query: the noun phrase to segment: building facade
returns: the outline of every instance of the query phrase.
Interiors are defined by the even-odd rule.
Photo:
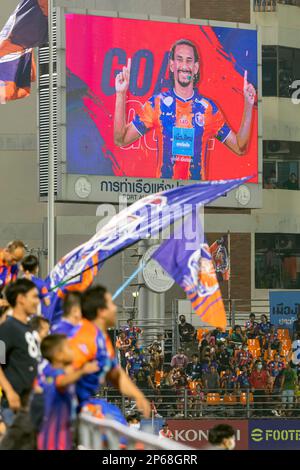
[[[222,286],[224,297],[230,295],[232,299],[241,299],[250,305],[250,299],[268,299],[269,289],[300,289],[300,214],[299,210],[300,194],[299,188],[300,134],[300,103],[296,81],[300,79],[300,7],[298,1],[248,0],[154,0],[150,2],[142,0],[77,0],[74,4],[83,11],[90,9],[136,17],[150,15],[158,17],[202,19],[258,25],[262,46],[262,84],[263,146],[263,207],[258,209],[234,209],[206,208],[205,213],[205,228],[209,241],[213,241],[222,234],[231,232],[231,280],[230,293],[227,285]],[[37,137],[37,90],[34,84],[31,96],[25,100],[0,106],[0,186],[2,190],[0,202],[0,247],[13,238],[21,238],[40,255],[43,273],[46,274],[47,214],[46,204],[38,200]],[[98,204],[70,204],[56,203],[57,259],[95,233],[99,219],[96,215]],[[117,255],[103,270],[99,279],[113,291],[121,284],[124,271],[124,259]],[[17,3],[18,0],[2,0],[0,19],[1,28]],[[166,295],[166,312],[171,314],[173,298],[184,298],[180,289],[174,286]],[[56,0],[55,5],[68,7],[70,3],[66,0]],[[129,297],[123,305],[129,305],[131,301],[134,309],[136,303],[129,292]]]

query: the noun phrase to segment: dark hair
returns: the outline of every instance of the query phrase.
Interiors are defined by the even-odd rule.
[[[209,430],[208,439],[210,444],[214,445],[218,445],[222,444],[223,440],[226,439],[233,437],[235,434],[235,432],[231,425],[224,424],[220,424]]]
[[[37,257],[33,255],[28,255],[22,260],[21,264],[23,268],[23,270],[32,273],[39,267],[39,262]]]
[[[199,62],[199,54],[196,45],[191,41],[187,39],[180,39],[173,44],[171,48],[169,56],[169,60],[174,60],[176,47],[180,45],[185,45],[189,46],[193,49],[195,62]],[[199,71],[194,75],[193,80],[193,84],[195,87],[200,78],[200,71]],[[174,74],[169,68],[169,76],[171,80],[172,84],[174,84]]]
[[[140,415],[137,413],[131,413],[127,415],[126,419],[127,423],[129,423],[133,421],[134,420],[141,421]]]
[[[12,252],[14,251],[18,248],[26,249],[26,247],[23,241],[19,240],[13,240],[15,241],[11,241],[6,245],[6,249],[10,252]]]
[[[53,360],[56,351],[67,338],[65,335],[59,334],[54,334],[48,336],[42,340],[41,345],[41,355],[51,363]]]
[[[74,292],[69,292],[65,295],[63,303],[63,317],[67,317],[71,314],[71,309],[75,306],[81,306],[81,304],[82,294],[78,291],[72,291]]]
[[[254,313],[250,313],[250,317],[254,317],[255,319],[255,314]]]
[[[9,306],[3,306],[5,307],[0,307],[0,319],[7,313],[10,308]]]
[[[107,308],[106,300],[105,296],[108,291],[105,287],[99,285],[90,288],[86,290],[82,297],[82,301],[81,303],[82,309],[82,313],[83,317],[91,321],[95,320],[97,317],[98,310]]]
[[[29,326],[33,329],[31,330],[35,330],[39,332],[40,328],[42,327],[43,323],[47,323],[49,326],[50,324],[49,320],[41,316],[37,316],[37,315],[30,319]]]
[[[268,319],[267,315],[263,314],[260,316],[263,317],[268,321]]]
[[[32,281],[25,278],[24,278],[16,280],[16,281],[10,284],[9,284],[5,290],[5,296],[7,300],[11,307],[15,308],[18,295],[25,295],[31,290],[36,288],[36,286]]]

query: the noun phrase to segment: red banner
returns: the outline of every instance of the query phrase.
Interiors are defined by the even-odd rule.
[[[219,424],[230,424],[236,431],[236,450],[248,450],[248,420],[204,420],[200,419],[198,420],[167,420],[169,427],[173,433],[176,441],[177,441],[194,448],[200,449],[208,445],[208,434],[210,429]]]

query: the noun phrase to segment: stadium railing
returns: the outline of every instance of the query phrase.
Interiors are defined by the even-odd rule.
[[[126,439],[126,450],[182,450],[180,451],[193,450],[189,447],[178,443],[169,439],[161,439],[156,435],[133,429],[125,426],[117,422],[107,419],[100,419],[92,417],[90,415],[82,413],[79,417],[79,450],[120,450],[120,438]]]
[[[216,417],[239,418],[247,418],[258,417],[269,418],[274,417],[300,417],[300,394],[296,391],[292,399],[292,403],[285,403],[285,399],[281,392],[267,393],[263,395],[256,392],[252,393],[249,388],[239,392],[225,391],[221,389],[218,393],[208,390],[202,390],[200,395],[191,395],[189,389],[184,389],[177,393],[172,390],[168,390],[168,392],[154,393],[148,389],[141,389],[153,405],[154,413],[154,417],[166,419],[203,419]],[[123,414],[131,413],[136,411],[135,403],[121,396],[115,391],[110,390],[109,393],[103,393],[102,397],[114,403],[122,409]]]
[[[272,12],[276,11],[277,7],[277,4],[291,5],[294,6],[300,6],[300,0],[253,0],[254,11],[257,12]]]

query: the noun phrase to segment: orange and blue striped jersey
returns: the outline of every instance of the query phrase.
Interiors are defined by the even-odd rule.
[[[11,282],[17,281],[16,280],[18,276],[19,268],[17,264],[11,265],[8,264],[4,261],[3,256],[3,250],[0,250],[0,291]]]
[[[73,366],[76,368],[80,368],[87,362],[95,360],[98,362],[99,370],[98,372],[84,376],[77,382],[76,387],[77,396],[80,404],[86,401],[97,393],[101,384],[105,379],[106,374],[112,370],[119,367],[115,352],[109,336],[105,333],[99,330],[95,324],[85,319],[83,319],[81,326],[75,333],[73,337],[69,339],[70,344],[73,350],[74,356]]]
[[[61,381],[66,375],[65,370],[54,368],[51,364],[47,364],[45,368],[40,372],[35,386],[42,387],[44,399],[43,423],[37,437],[37,442],[38,450],[71,450],[72,446],[71,426],[71,422],[73,411],[73,405],[75,402],[75,390],[73,386],[61,387]]]
[[[51,334],[62,334],[68,337],[73,337],[80,327],[80,324],[76,325],[73,324],[69,322],[66,318],[62,318],[60,321],[51,326]]]
[[[157,160],[157,172],[156,177],[179,179],[203,180],[207,179],[207,163],[208,141],[215,138],[222,142],[226,140],[231,131],[220,109],[212,100],[204,97],[195,90],[192,97],[186,100],[178,96],[173,89],[151,97],[136,115],[132,122],[139,133],[142,135],[155,128],[158,155]]]

